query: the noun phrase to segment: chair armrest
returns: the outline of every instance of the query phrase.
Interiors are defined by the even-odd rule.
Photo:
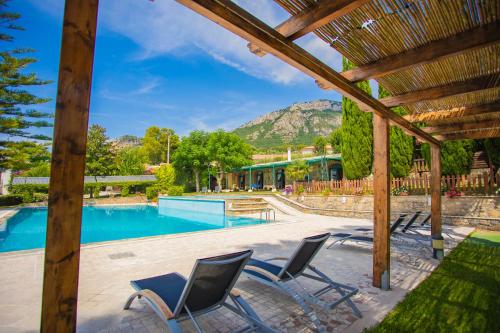
[[[258,267],[250,265],[246,265],[244,269],[245,270],[247,270],[255,272],[264,276],[268,278],[272,281],[275,282],[280,280],[281,279],[277,276],[273,274],[268,271]]]
[[[172,311],[159,295],[154,292],[148,289],[144,289],[138,292],[140,296],[145,298],[155,306],[166,318],[166,319],[170,319],[174,316]]]
[[[241,296],[241,291],[239,289],[235,288],[233,288],[230,293],[232,295],[230,296],[237,297]]]
[[[265,259],[264,261],[269,262],[267,261],[279,260],[286,261],[290,258],[282,257],[272,257],[274,258]]]

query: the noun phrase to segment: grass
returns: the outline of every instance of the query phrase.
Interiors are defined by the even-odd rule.
[[[405,299],[377,326],[365,331],[371,333],[394,332],[500,332],[500,232],[476,232],[461,243],[447,256],[436,270],[419,286],[407,295]]]

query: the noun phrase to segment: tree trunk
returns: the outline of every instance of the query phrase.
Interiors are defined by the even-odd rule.
[[[194,172],[195,180],[196,192],[200,192],[200,171],[195,169]]]

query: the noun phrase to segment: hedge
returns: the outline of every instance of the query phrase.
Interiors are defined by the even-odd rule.
[[[0,195],[0,206],[11,206],[18,205],[22,203],[23,203],[23,197],[19,195],[14,195],[10,194],[12,195]]]
[[[108,186],[119,187],[123,196],[130,194],[128,193],[146,192],[146,188],[150,187],[156,183],[156,181],[144,181],[140,182],[110,182],[88,183],[84,185],[84,194],[92,194],[93,197],[98,197],[100,190]],[[46,196],[48,193],[48,184],[18,184],[16,185],[11,185],[10,190],[12,194],[17,195],[23,198],[23,202],[27,203],[32,202],[45,201]]]

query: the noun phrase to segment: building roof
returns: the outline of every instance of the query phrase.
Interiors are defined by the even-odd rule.
[[[156,176],[152,175],[133,175],[131,176],[85,176],[84,183],[103,183],[136,182],[148,182],[157,181]],[[12,181],[12,185],[21,185],[26,184],[41,185],[45,185],[49,184],[50,177],[14,177]]]
[[[308,164],[313,164],[321,162],[323,158],[328,161],[334,160],[341,161],[341,157],[340,154],[333,154],[331,155],[321,156],[317,156],[305,158],[297,159],[290,161],[286,160],[284,161],[280,161],[265,163],[258,164],[246,166],[236,170],[237,171],[255,170],[271,168],[275,167],[285,167],[290,164],[294,161],[301,160],[305,161]]]

